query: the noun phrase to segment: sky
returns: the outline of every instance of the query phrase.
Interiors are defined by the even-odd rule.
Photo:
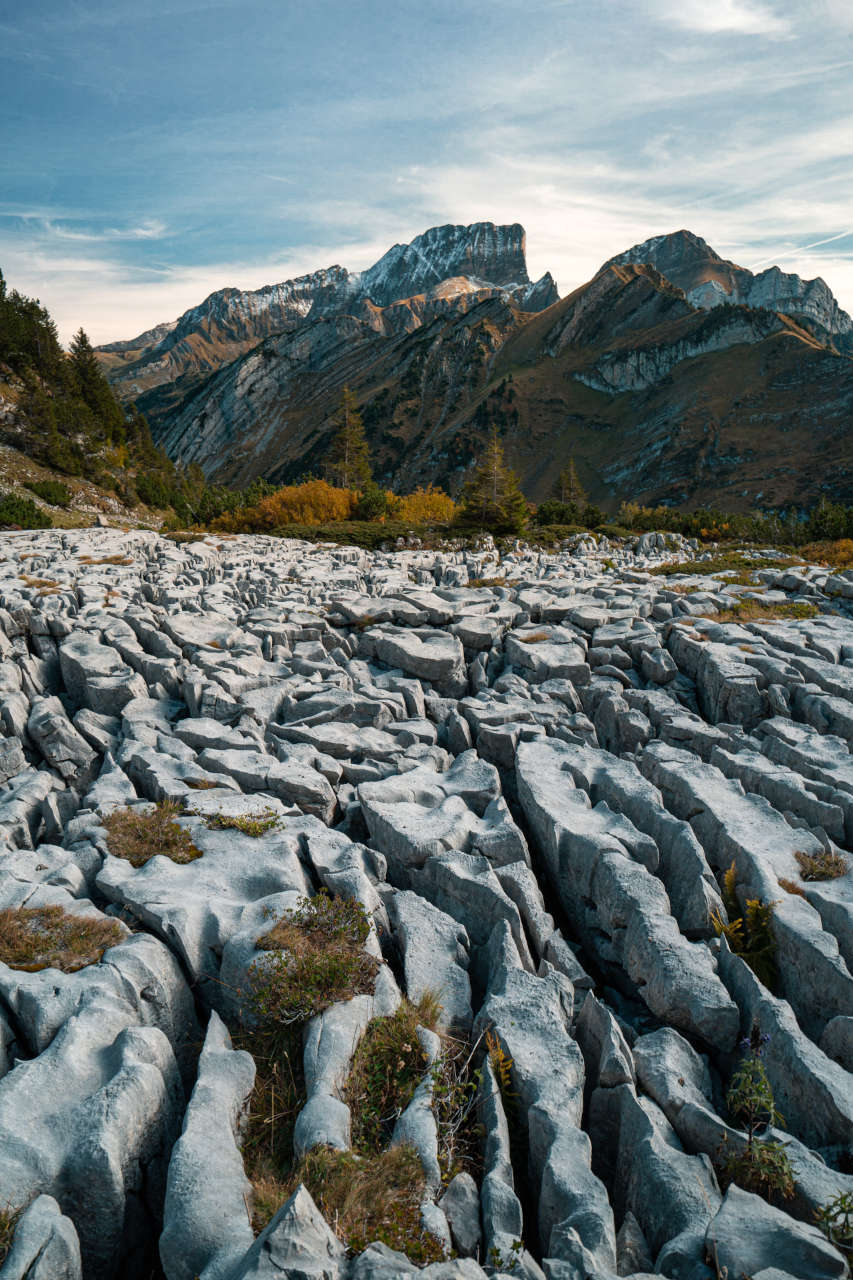
[[[0,265],[10,286],[41,299],[55,317],[64,341],[82,324],[94,342],[128,338],[177,315],[225,285],[253,288],[336,263],[358,270],[434,224],[491,220],[525,225],[530,276],[551,270],[563,295],[590,277],[607,258],[651,236],[687,227],[741,265],[758,270],[774,263],[808,277],[822,275],[846,309],[853,311],[853,8],[849,0],[366,0],[30,0],[24,5],[1,0],[0,9]]]

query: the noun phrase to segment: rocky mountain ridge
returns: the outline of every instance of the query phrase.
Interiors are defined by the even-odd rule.
[[[796,274],[783,272],[778,266],[772,266],[756,274],[721,257],[701,238],[686,230],[655,237],[638,244],[609,260],[606,267],[631,263],[651,264],[684,292],[693,305],[709,309],[720,305],[735,304],[785,313],[814,326],[818,336],[834,339],[842,349],[853,351],[853,319],[840,306],[823,278],[805,280]]]
[[[436,481],[456,490],[494,423],[531,499],[546,498],[561,466],[574,456],[592,500],[614,508],[623,497],[645,501],[708,502],[735,510],[763,503],[809,503],[825,492],[842,498],[851,492],[850,417],[853,406],[853,360],[831,351],[791,319],[774,312],[730,305],[709,311],[696,306],[653,266],[607,266],[587,285],[535,315],[523,314],[502,297],[490,296],[461,313],[452,309],[412,329],[389,331],[356,316],[319,320],[268,340],[214,376],[158,425],[158,439],[175,459],[198,462],[209,477],[244,484],[259,474],[281,483],[322,467],[331,421],[345,384],[354,388],[362,408],[377,475],[383,482],[407,488]],[[805,461],[820,456],[820,468]]]
[[[524,229],[517,223],[507,227],[478,222],[469,226],[435,226],[408,244],[395,244],[375,265],[360,273],[338,265],[256,290],[220,289],[175,321],[129,340],[97,348],[117,394],[148,409],[147,397],[156,388],[164,389],[149,402],[158,408],[181,399],[201,378],[249,350],[265,337],[322,317],[349,314],[371,317],[378,328],[413,327],[452,305],[460,310],[499,291],[523,310],[539,310],[557,300],[557,288],[550,274],[532,283],[526,269]],[[395,312],[384,322],[380,311],[396,304]]]

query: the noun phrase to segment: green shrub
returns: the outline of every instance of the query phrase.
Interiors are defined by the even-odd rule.
[[[306,1022],[336,1002],[372,992],[378,965],[377,960],[363,949],[370,927],[369,915],[357,900],[332,897],[323,889],[316,897],[302,899],[297,909],[281,918],[269,931],[257,940],[257,948],[267,954],[252,965],[248,999],[250,1015],[262,1032],[267,1031],[274,1036],[293,1024]]]
[[[840,1192],[815,1212],[815,1220],[818,1226],[836,1248],[849,1257],[853,1256],[853,1192]]]
[[[53,526],[52,518],[29,498],[25,498],[9,493],[0,493],[0,527],[28,529],[49,528]]]
[[[440,1012],[434,996],[427,995],[416,1005],[404,999],[393,1015],[374,1019],[369,1024],[355,1052],[346,1091],[346,1100],[352,1112],[352,1143],[354,1149],[364,1154],[376,1154],[390,1138],[397,1118],[408,1105],[427,1068],[427,1060],[417,1035],[418,1025],[434,1027]]]
[[[371,480],[365,486],[353,510],[353,518],[357,521],[373,521],[378,520],[387,514],[389,505],[387,492],[379,486],[376,482]]]
[[[736,892],[736,865],[734,861],[724,875],[723,898],[729,918],[727,923],[718,912],[712,912],[712,923],[716,934],[725,938],[731,950],[745,961],[764,985],[770,990],[774,990],[777,980],[776,957],[776,941],[772,929],[772,919],[775,902],[765,903],[758,899],[747,899],[745,911],[741,914]]]
[[[49,504],[67,509],[70,505],[72,495],[66,486],[60,482],[51,480],[26,482],[26,487]]]

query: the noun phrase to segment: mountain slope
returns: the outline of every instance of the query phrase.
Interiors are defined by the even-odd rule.
[[[214,293],[171,324],[159,326],[136,339],[114,343],[98,349],[104,367],[119,397],[133,401],[151,417],[158,417],[192,391],[205,376],[250,350],[266,337],[320,318],[348,314],[363,317],[382,330],[389,324],[413,329],[435,314],[466,310],[469,305],[495,293],[505,294],[524,310],[540,310],[559,297],[550,273],[535,283],[529,280],[525,258],[525,233],[521,225],[497,226],[491,223],[434,227],[408,244],[396,244],[371,269],[355,274],[338,265],[251,292],[227,287]],[[383,321],[376,312],[400,303],[406,311]]]
[[[683,290],[652,267],[630,263],[606,266],[589,283],[537,314],[524,313],[502,294],[485,297],[463,313],[436,314],[409,333],[356,316],[323,318],[273,338],[209,379],[165,421],[158,438],[173,458],[200,463],[209,477],[244,483],[258,475],[284,482],[312,469],[321,471],[332,416],[346,384],[360,399],[379,477],[405,489],[434,480],[456,489],[494,422],[531,498],[546,497],[560,467],[573,455],[592,499],[614,505],[618,500],[715,502],[735,510],[755,504],[807,503],[823,493],[849,499],[853,490],[849,426],[853,412],[853,360],[827,349],[808,330],[783,314],[728,304],[708,311],[690,302]]]
[[[720,257],[702,238],[683,230],[647,240],[610,259],[606,266],[649,263],[685,292],[689,301],[702,308],[711,308],[728,303],[745,305],[789,314],[813,327],[819,337],[831,337],[839,348],[853,351],[853,319],[841,309],[828,286],[821,278],[805,280],[793,273],[785,273],[775,265],[757,274]]]

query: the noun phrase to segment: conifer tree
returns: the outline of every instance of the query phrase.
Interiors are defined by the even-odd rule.
[[[515,474],[505,463],[503,450],[498,437],[497,430],[493,428],[487,448],[472,477],[463,490],[460,518],[462,523],[481,527],[499,533],[521,533],[527,521],[528,508]]]
[[[344,387],[341,404],[336,416],[337,429],[331,443],[326,469],[328,480],[337,487],[363,491],[371,480],[368,446],[361,415],[358,411],[356,396],[348,387]]]
[[[580,482],[577,473],[574,458],[570,458],[568,465],[560,471],[554,495],[561,503],[566,504],[572,503],[579,508],[586,506],[587,502],[587,495]]]
[[[77,378],[80,396],[91,411],[106,438],[114,443],[123,443],[125,437],[124,414],[115,398],[87,335],[81,327],[74,336],[69,347],[71,363]]]

